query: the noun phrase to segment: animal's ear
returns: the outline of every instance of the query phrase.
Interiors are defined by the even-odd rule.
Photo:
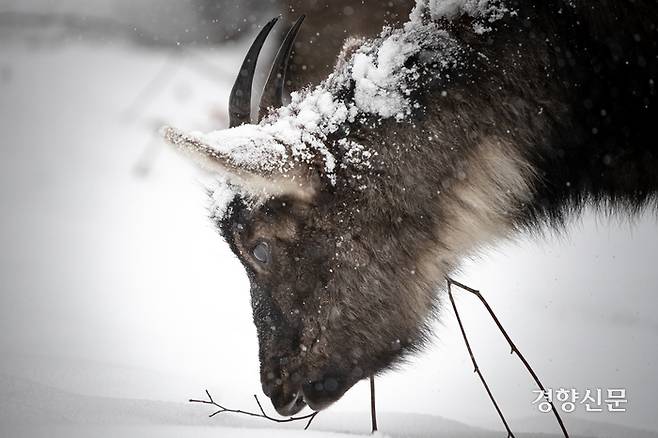
[[[251,91],[256,64],[261,48],[277,20],[275,17],[263,27],[253,42],[244,59],[229,98],[229,123],[230,129],[206,134],[189,134],[170,127],[163,128],[162,133],[165,139],[207,170],[218,173],[250,194],[258,196],[272,196],[287,195],[306,200],[310,200],[320,188],[320,176],[308,166],[290,159],[286,147],[264,132],[256,125],[249,124],[251,120]],[[301,16],[289,31],[281,46],[271,69],[269,77],[261,97],[260,110],[260,119],[272,108],[283,106],[283,87],[289,58],[299,29],[305,17]]]
[[[311,167],[290,159],[285,147],[259,132],[256,125],[242,125],[230,130],[213,132],[208,134],[185,133],[175,128],[166,127],[161,130],[165,140],[205,170],[222,176],[251,195],[260,197],[288,195],[309,202],[321,188],[321,178]]]

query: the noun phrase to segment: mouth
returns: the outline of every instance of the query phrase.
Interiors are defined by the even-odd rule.
[[[275,409],[279,415],[284,416],[292,416],[296,414],[302,410],[307,404],[304,398],[303,392],[299,389],[289,400],[282,403],[278,400],[272,399],[272,403]]]
[[[292,416],[300,412],[303,408],[307,406],[315,412],[325,409],[342,397],[348,388],[338,388],[335,379],[330,378],[320,382],[311,382],[303,384],[300,388],[288,395],[279,393],[274,396],[270,397],[272,403],[276,411],[282,416]]]

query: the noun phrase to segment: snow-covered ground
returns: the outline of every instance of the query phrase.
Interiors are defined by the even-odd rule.
[[[38,46],[0,40],[0,417],[0,436],[260,436],[266,433],[253,427],[268,427],[267,436],[290,436],[301,424],[281,428],[230,416],[208,419],[204,407],[184,403],[189,397],[202,397],[205,387],[230,407],[254,409],[252,395],[259,392],[256,333],[252,325],[247,280],[240,265],[207,221],[203,177],[162,145],[155,132],[163,123],[201,132],[226,126],[226,98],[245,45],[177,54],[119,43],[73,42],[59,46]],[[494,248],[480,259],[467,262],[457,279],[482,289],[547,386],[555,388],[627,388],[628,412],[562,414],[573,435],[604,437],[658,437],[655,399],[658,326],[654,314],[656,285],[655,254],[658,244],[656,217],[645,215],[633,226],[587,216],[573,225],[569,238],[528,239]],[[390,436],[500,436],[501,427],[475,375],[449,308],[436,325],[436,344],[400,371],[377,378],[381,431]],[[514,430],[559,433],[551,417],[536,411],[532,383],[472,296],[458,295],[463,317],[482,367]],[[311,429],[367,434],[369,429],[367,385],[359,384],[341,401],[318,416]]]

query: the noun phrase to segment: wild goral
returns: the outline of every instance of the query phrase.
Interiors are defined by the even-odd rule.
[[[285,105],[283,88],[288,61],[301,20],[289,32],[275,60],[263,94],[257,123],[251,123],[250,104],[253,71],[261,47],[276,19],[265,26],[247,54],[230,97],[231,128],[202,135],[164,127],[164,138],[215,174],[231,195],[229,205],[214,210],[213,218],[250,277],[253,314],[259,337],[262,388],[281,415],[292,415],[307,405],[319,411],[338,399],[359,380],[390,367],[424,344],[446,277],[463,258],[481,245],[525,231],[557,227],[588,204],[609,212],[636,213],[644,208],[655,208],[658,183],[658,149],[655,132],[658,116],[658,5],[650,0],[522,0],[428,0],[417,3],[408,22],[385,28],[377,39],[348,38],[331,74],[318,85],[293,92]]]

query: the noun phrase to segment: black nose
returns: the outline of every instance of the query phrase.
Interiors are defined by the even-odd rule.
[[[344,378],[337,376],[326,376],[320,380],[306,383],[302,387],[305,401],[309,406],[310,408],[316,411],[326,408],[334,402],[341,398],[348,388]]]
[[[286,386],[280,386],[273,389],[268,395],[276,411],[282,416],[292,416],[296,414],[305,407],[304,398],[303,399],[301,388],[297,388],[296,390],[292,390]]]

